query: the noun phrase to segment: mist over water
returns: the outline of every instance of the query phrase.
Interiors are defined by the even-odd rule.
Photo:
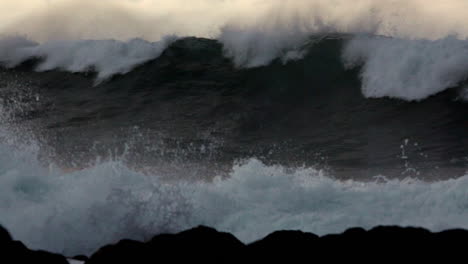
[[[244,242],[251,242],[279,229],[298,229],[322,235],[339,232],[354,226],[369,228],[379,225],[421,226],[437,231],[453,228],[467,228],[468,165],[466,113],[468,96],[468,45],[467,0],[449,0],[430,4],[424,0],[307,0],[81,0],[1,0],[0,16],[0,223],[29,246],[73,255],[93,252],[102,245],[126,238],[144,240],[162,232],[176,232],[202,224],[233,233]]]
[[[253,0],[235,0],[229,1],[207,0],[195,0],[188,2],[184,0],[167,1],[163,0],[109,0],[99,1],[87,0],[83,1],[65,0],[21,0],[17,1],[5,0],[2,4],[1,18],[2,24],[0,31],[5,34],[16,34],[25,35],[37,41],[73,39],[101,39],[114,38],[124,40],[137,37],[155,41],[167,34],[190,35],[201,37],[215,37],[222,33],[224,27],[235,27],[240,30],[259,31],[266,34],[276,32],[276,37],[289,38],[284,33],[298,31],[308,34],[319,31],[346,32],[350,33],[363,32],[396,37],[441,39],[449,35],[456,35],[463,39],[468,36],[468,27],[465,22],[465,14],[468,4],[462,0],[449,0],[428,4],[423,0],[393,0],[389,1],[361,0],[351,2],[344,0],[333,1],[317,0]]]
[[[7,227],[17,239],[24,241],[29,247],[45,249],[70,255],[92,253],[101,246],[125,238],[145,240],[158,233],[177,232],[202,224],[212,226],[220,230],[231,232],[244,242],[248,243],[262,238],[273,231],[287,229],[307,231],[322,235],[341,232],[348,228],[357,226],[368,228],[380,225],[422,226],[436,232],[452,228],[468,228],[466,204],[468,175],[452,180],[429,183],[409,178],[405,180],[387,180],[383,177],[378,177],[368,182],[334,180],[323,171],[312,168],[289,168],[281,166],[269,166],[256,159],[250,159],[234,165],[227,176],[221,176],[210,182],[172,181],[168,182],[162,179],[164,175],[155,168],[150,174],[137,171],[125,165],[125,160],[104,161],[84,170],[66,173],[52,165],[46,168],[29,148],[19,152],[2,143],[0,150],[3,154],[0,159],[0,209],[2,213],[1,224]]]

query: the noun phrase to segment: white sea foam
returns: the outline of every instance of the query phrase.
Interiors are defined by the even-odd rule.
[[[123,74],[128,72],[136,66],[158,57],[165,49],[169,44],[176,40],[176,36],[169,36],[158,42],[150,42],[140,39],[133,39],[126,42],[111,40],[91,40],[69,41],[53,41],[40,44],[29,40],[23,37],[16,36],[14,37],[6,37],[0,40],[0,63],[7,67],[14,67],[28,59],[35,58],[42,59],[35,70],[42,71],[57,69],[73,72],[77,72],[96,71],[98,81],[104,80],[116,74]]]
[[[251,159],[233,166],[228,178],[220,178],[212,182],[172,182],[162,181],[156,167],[151,175],[146,175],[129,168],[119,161],[106,161],[81,171],[63,173],[60,169],[41,165],[30,151],[16,152],[3,144],[0,148],[0,207],[2,214],[1,224],[7,227],[15,238],[24,241],[29,247],[46,249],[72,255],[92,252],[102,245],[124,238],[147,239],[151,235],[163,232],[176,232],[202,224],[212,226],[220,230],[232,232],[244,242],[250,242],[260,238],[273,231],[283,229],[299,229],[321,235],[340,232],[350,227],[358,226],[368,228],[378,225],[422,226],[437,231],[452,228],[468,228],[468,175],[458,179],[430,183],[413,180],[376,182],[338,181],[313,168],[302,168],[290,169],[279,166],[268,166],[256,159]]]
[[[223,42],[225,55],[233,60],[234,64],[239,67],[255,67],[267,65],[277,58],[283,58],[284,60],[293,59],[301,59],[304,54],[300,47],[307,41],[309,33],[300,29],[292,30],[280,30],[277,28],[270,28],[270,30],[263,30],[259,31],[253,30],[240,30],[236,28],[225,27],[219,37],[219,41]]]
[[[466,85],[461,91],[460,95],[460,99],[464,101],[468,101],[468,85]]]
[[[390,97],[411,100],[420,100],[457,85],[468,78],[468,41],[450,37],[438,40],[413,40],[377,37],[356,37],[347,44],[343,54],[344,62],[350,67],[363,65],[362,74],[362,91],[366,97]]]
[[[42,43],[59,40],[106,39],[116,39],[123,40],[138,38],[154,41],[171,34],[202,37],[219,38],[225,45],[227,55],[234,57],[236,64],[244,66],[256,66],[266,64],[275,58],[297,47],[304,38],[311,34],[320,32],[365,33],[409,39],[421,38],[426,39],[440,39],[452,34],[462,38],[468,38],[468,27],[465,22],[468,3],[464,0],[446,0],[428,5],[425,0],[394,0],[390,1],[370,0],[357,0],[351,2],[347,0],[233,0],[229,1],[207,0],[192,0],[189,6],[185,0],[144,0],[140,1],[120,0],[105,1],[83,0],[58,0],[54,1],[30,0],[3,0],[5,8],[0,11],[0,34],[17,34],[24,35]]]
[[[70,259],[66,260],[71,264],[82,264],[85,262],[81,261],[75,260]]]

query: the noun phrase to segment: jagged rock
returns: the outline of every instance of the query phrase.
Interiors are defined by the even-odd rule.
[[[309,233],[304,233],[300,231],[279,231],[269,235],[263,239],[253,243],[248,246],[249,250],[249,253],[257,252],[260,254],[292,254],[290,253],[299,254],[308,251],[318,243],[319,237],[313,234]]]
[[[450,263],[463,256],[465,244],[468,240],[468,231],[462,230],[451,230],[438,233],[432,233],[427,230],[418,228],[378,227],[368,231],[361,228],[350,229],[341,234],[319,237],[313,234],[296,231],[281,231],[273,233],[261,240],[245,245],[230,234],[219,232],[209,227],[199,227],[176,234],[167,234],[159,235],[146,242],[141,242],[130,240],[123,240],[114,245],[109,245],[100,249],[89,258],[82,256],[73,258],[88,264],[121,263],[141,264],[166,262],[215,263],[270,262],[286,262],[290,263],[303,262],[331,263],[336,262],[352,262],[357,261],[367,263],[394,262],[413,261],[433,261],[437,260]],[[64,264],[68,263],[63,256],[43,251],[34,251],[30,250],[20,242],[12,240],[8,232],[0,226],[0,259],[5,263],[33,263]]]
[[[157,252],[153,252],[151,255],[148,245],[144,243],[131,240],[122,240],[116,244],[103,247],[90,257],[86,264],[99,263],[151,263],[151,261],[156,259],[161,255]]]
[[[59,264],[68,264],[66,258],[60,255],[51,253],[44,251],[34,251],[29,249],[22,243],[18,241],[13,241],[12,238],[7,230],[0,226],[0,263],[10,264],[23,264],[36,263]]]
[[[12,239],[11,235],[9,233],[6,229],[1,226],[0,227],[0,245],[2,245],[11,241]]]
[[[173,262],[182,261],[194,261],[198,260],[211,263],[229,263],[238,260],[239,255],[245,246],[231,234],[223,233],[203,226],[174,235],[170,235],[166,234],[157,236],[147,243],[142,243],[129,240],[123,240],[115,245],[102,248],[91,257],[87,264],[100,263],[154,263],[163,259],[169,259]]]
[[[194,229],[190,230],[175,235],[155,236],[149,243],[150,247],[156,249],[163,249],[168,252],[173,251],[175,254],[180,249],[187,255],[182,258],[189,258],[214,260],[222,262],[228,261],[235,257],[236,253],[241,252],[244,248],[246,246],[231,234],[219,232],[214,229],[206,227],[199,227]]]
[[[9,263],[13,264],[20,263],[36,263],[59,264],[69,264],[65,257],[60,255],[51,253],[44,251],[34,251],[29,249],[22,243],[18,241],[11,241],[3,245],[1,250],[2,254],[1,255],[2,263]],[[8,262],[2,262],[6,260]]]
[[[320,237],[310,233],[304,233],[300,231],[279,231],[269,235],[263,239],[255,242],[247,246],[247,253],[245,256],[246,259],[252,259],[256,261],[263,262],[266,260],[278,262],[278,261],[285,262],[294,263],[298,262],[302,259],[309,259],[311,253],[315,252]]]
[[[210,228],[200,227],[174,235],[160,235],[145,243],[122,241],[113,246],[104,247],[91,257],[87,264],[114,263],[154,263],[159,260],[184,261],[212,263],[227,263],[257,261],[285,261],[293,263],[305,260],[323,262],[346,261],[352,261],[356,260],[368,262],[413,260],[431,260],[443,257],[444,261],[454,259],[462,252],[461,248],[468,239],[468,231],[456,230],[437,233],[432,233],[422,228],[403,228],[391,227],[378,227],[368,231],[361,228],[350,229],[341,234],[319,237],[313,234],[296,231],[284,231],[276,232],[258,241],[246,246],[229,234],[218,232]]]

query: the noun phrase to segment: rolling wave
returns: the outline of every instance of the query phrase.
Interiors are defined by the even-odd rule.
[[[36,43],[19,37],[0,40],[0,60],[4,66],[0,72],[1,123],[0,128],[0,210],[4,213],[1,224],[29,246],[73,255],[92,252],[104,244],[123,238],[146,239],[149,234],[180,231],[201,224],[231,232],[247,243],[278,229],[299,229],[320,234],[339,232],[354,226],[369,228],[378,225],[417,225],[437,231],[453,228],[466,228],[467,202],[468,135],[466,93],[466,41],[453,38],[434,40],[412,40],[365,35],[321,34],[290,42],[275,42],[272,49],[262,49],[266,42],[250,41],[250,35],[233,44],[230,39],[174,38],[154,43],[136,39],[128,42],[108,40]]]
[[[275,41],[277,38],[254,32],[234,31],[225,30],[219,40],[223,45],[224,56],[231,59],[235,67],[250,68],[266,66],[279,59],[284,63],[305,58],[312,46],[322,42],[331,42],[336,39],[340,40],[343,51],[339,50],[335,51],[336,56],[341,56],[344,64],[348,67],[361,67],[362,92],[367,97],[389,97],[410,100],[421,100],[450,88],[457,87],[468,78],[468,67],[465,59],[468,48],[468,42],[454,37],[448,37],[437,40],[413,40],[371,36],[330,35],[322,34],[316,36],[282,37],[280,41]],[[40,44],[18,36],[0,39],[0,62],[4,67],[13,68],[31,59],[40,59],[35,67],[35,71],[47,71],[57,69],[72,72],[96,72],[97,81],[105,80],[117,74],[126,74],[136,67],[159,57],[169,45],[178,38],[171,35],[158,42],[150,42],[140,39],[135,39],[125,42],[109,40],[54,41]],[[196,45],[201,42],[193,41],[185,45],[189,50]],[[217,47],[213,44],[206,49],[214,49]],[[326,50],[330,44],[320,45]]]
[[[467,108],[463,100],[465,91],[463,54],[466,42],[451,38],[435,41],[407,40],[378,37],[342,35],[319,35],[311,38],[302,46],[276,54],[274,60],[263,66],[250,67],[238,65],[226,56],[228,47],[215,40],[195,38],[185,38],[175,41],[165,49],[158,45],[139,41],[131,42],[148,48],[132,54],[129,44],[107,41],[68,43],[61,48],[49,49],[33,43],[33,50],[45,50],[50,53],[67,54],[65,60],[57,60],[55,55],[36,60],[21,56],[19,62],[10,58],[10,64],[17,67],[2,70],[2,95],[5,109],[10,109],[14,118],[32,123],[37,134],[55,157],[61,157],[66,166],[93,161],[96,155],[107,156],[110,149],[121,156],[128,144],[142,157],[134,159],[150,164],[160,159],[174,159],[181,156],[224,163],[254,156],[275,162],[313,165],[317,163],[345,170],[340,177],[348,178],[352,175],[373,175],[381,173],[400,177],[407,168],[400,146],[406,141],[412,142],[406,149],[414,167],[429,179],[458,176],[466,168],[467,130],[465,123]],[[123,48],[84,59],[92,48],[109,45]],[[44,65],[61,65],[65,68],[41,72],[33,71],[45,69]],[[70,68],[92,71],[87,73],[68,73]],[[68,52],[66,48],[84,45],[75,52]],[[155,48],[161,55],[153,60]],[[108,76],[106,81],[95,82],[103,76]],[[147,147],[145,142],[151,142],[157,147]],[[98,67],[83,67],[97,62]],[[403,60],[389,60],[403,55]],[[388,98],[405,98],[408,102]],[[122,69],[129,72],[114,75]],[[14,59],[16,52],[7,52]],[[145,59],[147,50],[152,55]],[[130,61],[139,61],[134,66]]]
[[[55,251],[70,255],[94,252],[98,247],[125,238],[144,240],[157,233],[181,231],[197,225],[208,225],[234,234],[245,242],[251,242],[279,229],[299,229],[321,235],[339,232],[351,227],[370,228],[379,225],[421,226],[436,231],[452,228],[468,228],[468,125],[468,29],[466,21],[467,0],[446,0],[428,4],[426,0],[255,0],[191,0],[191,6],[184,0],[121,1],[71,0],[2,0],[0,17],[0,223],[30,247]]]

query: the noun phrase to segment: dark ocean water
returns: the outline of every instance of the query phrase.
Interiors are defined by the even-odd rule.
[[[385,78],[369,78],[370,69],[376,68],[370,52],[368,62],[350,67],[343,61],[352,36],[318,37],[300,47],[302,58],[286,61],[284,57],[257,67],[242,67],[227,56],[222,44],[210,39],[187,38],[174,41],[160,55],[122,73],[99,78],[100,67],[72,72],[62,67],[42,67],[49,57],[24,57],[19,64],[7,64],[0,70],[1,134],[0,208],[9,216],[2,220],[11,231],[35,247],[74,253],[92,250],[106,242],[129,236],[137,238],[163,231],[176,231],[199,224],[208,224],[234,233],[245,241],[251,241],[277,229],[300,229],[321,234],[339,231],[352,226],[369,227],[380,224],[420,225],[438,230],[450,227],[466,227],[467,206],[468,134],[468,105],[463,95],[466,83],[455,66],[447,67],[423,78],[402,68],[400,74],[406,84],[417,84],[424,88],[424,82],[440,75],[444,84],[436,91],[412,93],[410,87],[380,96],[365,89],[367,82],[377,82],[373,89],[386,88]],[[34,226],[25,224],[31,218],[37,222]]]
[[[287,166],[313,165],[327,167],[336,171],[335,177],[364,180],[379,174],[398,178],[412,176],[427,180],[434,180],[460,176],[468,167],[468,106],[458,97],[462,85],[420,101],[406,101],[399,99],[381,98],[373,99],[365,98],[361,91],[360,68],[346,69],[341,56],[347,36],[340,38],[329,38],[308,47],[307,54],[303,59],[286,63],[277,60],[269,65],[250,69],[236,68],[230,60],[224,57],[221,44],[213,40],[189,38],[174,42],[160,57],[126,73],[97,84],[93,73],[69,73],[58,70],[43,72],[33,72],[37,61],[31,60],[14,69],[2,71],[1,95],[7,109],[21,104],[20,111],[14,113],[16,122],[28,122],[41,134],[40,139],[53,155],[60,158],[57,162],[67,167],[82,167],[99,156],[105,159],[107,155],[121,156],[125,150],[135,166],[150,166],[161,160],[168,161],[176,159],[183,161],[229,164],[236,160],[256,157],[268,163],[277,163]],[[10,85],[19,82],[23,89]]]

